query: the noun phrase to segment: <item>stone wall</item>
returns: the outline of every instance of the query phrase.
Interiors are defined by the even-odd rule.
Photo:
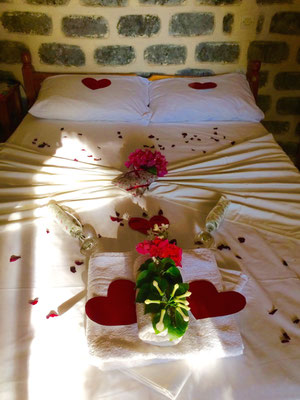
[[[12,73],[21,80],[20,54],[26,48],[30,49],[36,69],[47,71],[74,72],[138,72],[146,75],[152,72],[179,74],[209,75],[245,70],[249,58],[262,60],[262,67],[258,103],[266,115],[264,123],[267,129],[273,132],[278,141],[291,153],[295,152],[300,132],[299,116],[300,112],[300,49],[299,45],[300,27],[300,0],[0,0],[1,19],[0,30],[0,78]]]

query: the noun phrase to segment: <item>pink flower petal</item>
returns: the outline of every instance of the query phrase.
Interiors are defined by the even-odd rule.
[[[33,300],[29,300],[28,303],[32,305],[36,305],[38,302],[38,297],[34,298]]]
[[[50,230],[48,229],[46,229],[46,233],[49,234],[50,232]]]
[[[47,319],[59,316],[59,315],[56,311],[52,310],[51,310],[46,317]]]
[[[12,255],[10,258],[10,262],[15,262],[17,260],[21,258],[21,256]]]

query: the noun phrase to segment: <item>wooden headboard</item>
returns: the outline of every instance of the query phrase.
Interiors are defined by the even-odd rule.
[[[31,56],[29,52],[24,52],[22,55],[22,64],[23,62],[22,70],[24,85],[28,103],[28,107],[31,107],[35,101],[37,97],[42,83],[44,79],[48,77],[62,74],[66,73],[51,73],[41,72],[35,71],[31,61]],[[252,92],[256,101],[257,98],[259,81],[259,73],[261,62],[259,61],[249,61],[246,75]],[[167,75],[152,75],[148,80],[154,80],[158,79],[184,77],[190,78],[193,76]],[[134,74],[120,74],[112,73],[115,75],[136,75]],[[199,76],[195,76],[195,78],[199,78]]]

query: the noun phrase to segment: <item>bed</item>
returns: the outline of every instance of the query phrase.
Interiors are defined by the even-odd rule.
[[[129,121],[80,121],[39,118],[28,114],[7,143],[1,144],[1,194],[0,233],[1,237],[0,304],[2,320],[0,338],[0,397],[4,400],[76,399],[80,400],[117,399],[210,399],[214,400],[291,399],[299,399],[300,395],[300,176],[298,171],[265,128],[257,121],[228,120],[224,121],[138,123]],[[87,318],[85,314],[89,260],[80,253],[78,242],[64,232],[48,215],[47,206],[51,199],[74,210],[84,224],[91,224],[99,236],[100,252],[129,252],[146,237],[128,226],[128,217],[149,217],[162,213],[170,220],[170,234],[184,250],[196,248],[195,237],[204,224],[206,216],[223,194],[231,201],[231,205],[215,237],[216,247],[213,251],[219,267],[247,275],[248,281],[244,289],[247,305],[235,318],[244,343],[244,352],[241,356],[225,358],[200,357],[190,362],[180,361],[143,367],[103,370],[90,360],[85,333]],[[130,152],[138,148],[154,148],[163,152],[168,161],[168,174],[154,182],[142,198],[134,201],[131,195],[111,185],[112,179],[121,171]],[[50,75],[34,72],[28,53],[24,58],[24,82],[30,107],[35,103],[41,82]],[[254,75],[248,72],[250,83],[257,87],[257,62]]]

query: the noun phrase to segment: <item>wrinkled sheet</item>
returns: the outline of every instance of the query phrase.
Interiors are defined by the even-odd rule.
[[[198,359],[178,367],[192,370],[189,379],[180,388],[178,399],[300,399],[300,313],[300,251],[300,175],[270,135],[258,124],[207,123],[200,126],[137,126],[110,124],[103,125],[36,120],[28,115],[7,144],[1,145],[0,162],[1,173],[0,234],[1,243],[0,266],[0,306],[2,321],[0,331],[0,397],[6,400],[17,399],[28,400],[61,398],[81,400],[133,398],[160,399],[173,395],[162,389],[171,379],[152,370],[153,379],[160,380],[158,391],[154,391],[140,382],[144,371],[102,371],[91,364],[88,354],[85,335],[86,259],[80,254],[78,243],[63,232],[47,215],[47,202],[53,199],[75,210],[83,222],[92,224],[101,236],[98,251],[129,251],[145,236],[128,228],[126,214],[140,217],[145,210],[150,217],[161,209],[170,221],[170,237],[176,237],[181,248],[194,248],[194,236],[202,227],[208,212],[223,193],[233,202],[215,238],[217,246],[225,243],[230,249],[214,250],[219,267],[242,271],[250,277],[244,291],[247,299],[247,307],[236,316],[245,347],[243,356],[222,360]],[[169,174],[151,185],[151,189],[140,203],[133,203],[130,196],[111,185],[111,180],[123,169],[123,164],[131,150],[145,145],[160,149],[169,161]],[[123,224],[110,220],[117,212],[125,218]],[[27,302],[38,297],[38,303],[34,306]],[[20,256],[18,260],[9,262],[11,255]],[[59,317],[46,318],[54,310]],[[284,343],[284,332],[291,339]],[[71,273],[70,266],[75,266],[77,272]]]

